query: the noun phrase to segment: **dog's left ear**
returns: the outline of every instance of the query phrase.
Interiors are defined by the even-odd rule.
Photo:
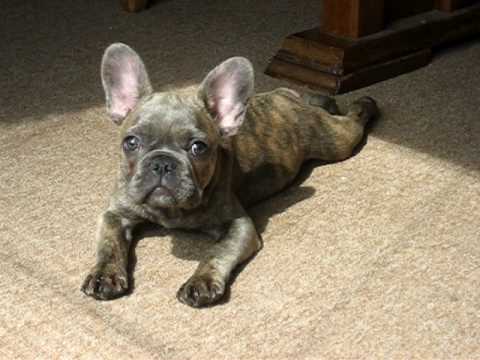
[[[246,58],[240,57],[234,57],[225,61],[213,69],[206,77],[201,84],[199,95],[209,112],[216,121],[223,136],[231,136],[236,134],[243,122],[249,98],[254,94],[254,73],[252,65]]]

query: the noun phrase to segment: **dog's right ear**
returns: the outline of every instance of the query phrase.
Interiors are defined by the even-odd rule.
[[[121,43],[114,43],[106,49],[102,59],[101,70],[101,75],[103,87],[105,92],[107,112],[113,121],[117,124],[121,124],[129,112],[134,109],[138,102],[141,98],[152,93],[152,89],[145,66],[138,54],[133,49],[126,45]]]

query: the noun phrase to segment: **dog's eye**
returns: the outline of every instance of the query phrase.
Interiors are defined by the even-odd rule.
[[[196,141],[192,143],[191,147],[190,151],[191,150],[192,155],[197,156],[198,156],[204,153],[207,149],[207,145],[204,143],[200,141]]]
[[[139,139],[135,136],[128,136],[124,139],[123,146],[124,150],[130,152],[137,150],[139,146]]]

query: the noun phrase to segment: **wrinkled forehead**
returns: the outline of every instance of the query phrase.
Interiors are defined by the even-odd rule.
[[[200,131],[209,132],[210,130],[201,107],[192,97],[178,95],[174,93],[156,93],[145,99],[134,115],[133,123],[129,126],[131,131],[143,133],[147,133],[156,137],[166,137],[172,134],[178,135],[191,133],[193,136]]]
[[[185,126],[190,124],[197,125],[197,116],[198,110],[192,100],[186,97],[182,97],[172,93],[158,93],[151,96],[142,104],[137,125],[142,126],[146,124],[153,124],[159,127]]]

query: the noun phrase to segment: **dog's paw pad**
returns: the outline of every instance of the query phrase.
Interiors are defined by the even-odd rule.
[[[177,293],[177,297],[180,302],[193,307],[201,307],[210,305],[219,301],[222,297],[225,291],[225,286],[222,282],[216,281],[207,275],[201,276],[196,276],[194,275],[184,284],[180,288]]]
[[[104,270],[93,270],[86,278],[81,289],[85,294],[99,300],[108,300],[117,298],[126,293],[128,289],[128,282],[126,274],[119,272]]]

